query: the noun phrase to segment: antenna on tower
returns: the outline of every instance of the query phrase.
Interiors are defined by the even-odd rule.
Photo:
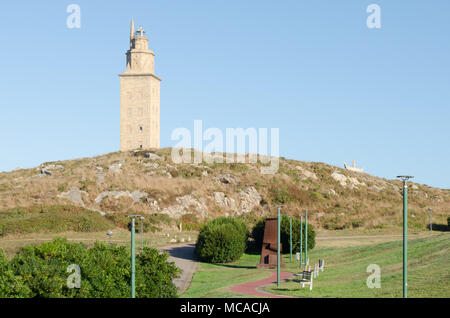
[[[132,17],[131,21],[130,36],[130,41],[133,39],[134,35],[134,22]]]

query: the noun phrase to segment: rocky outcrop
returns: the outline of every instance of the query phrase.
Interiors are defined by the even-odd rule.
[[[214,192],[214,199],[217,205],[226,209],[235,210],[236,210],[237,206],[235,200],[232,198],[227,197],[223,192]]]
[[[145,192],[139,191],[140,190],[136,190],[132,192],[126,191],[105,191],[99,194],[95,200],[96,203],[100,204],[105,197],[111,196],[117,199],[124,196],[127,197],[131,198],[134,202],[138,202],[142,199],[147,197],[149,195]]]
[[[337,172],[333,172],[331,176],[334,179],[339,182],[341,186],[346,187],[352,188],[356,188],[360,185],[366,185],[363,183],[359,182],[356,178],[352,177],[348,177],[344,175]]]
[[[332,195],[337,196],[337,194],[335,190],[333,189],[329,189],[328,192],[329,195]]]
[[[299,170],[299,171],[303,177],[303,179],[309,178],[314,180],[318,180],[318,178],[316,174],[300,166],[296,166],[296,169]]]
[[[51,171],[54,170],[61,170],[65,168],[61,165],[57,164],[48,164],[50,165],[43,166],[42,169],[43,170]]]
[[[125,162],[123,159],[122,161],[116,162],[111,165],[108,167],[111,172],[115,173],[119,173],[121,172],[121,168],[122,166]]]
[[[147,158],[151,160],[159,160],[163,159],[158,155],[153,153],[148,153],[144,155],[144,158]]]
[[[193,194],[189,194],[176,198],[177,204],[168,207],[163,209],[161,213],[169,215],[170,217],[177,218],[181,217],[183,215],[190,213],[191,210],[201,215],[201,217],[206,218],[208,215],[208,211],[205,202],[203,198],[196,198]]]
[[[218,181],[224,184],[237,184],[239,180],[236,176],[233,175],[228,173],[229,174],[221,174],[214,178]]]
[[[66,199],[68,200],[79,205],[84,206],[84,202],[82,196],[83,194],[86,195],[88,194],[86,192],[74,187],[72,187],[69,191],[61,193],[61,194],[56,197]]]
[[[240,201],[240,209],[241,211],[246,213],[252,211],[254,207],[259,206],[259,205],[262,199],[261,195],[258,192],[253,186],[249,186],[245,190],[241,190],[239,193]]]

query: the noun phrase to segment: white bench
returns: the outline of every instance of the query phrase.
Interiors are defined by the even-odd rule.
[[[308,289],[312,290],[313,284],[313,272],[311,271],[306,271],[306,270],[302,272],[302,280],[300,283],[302,288],[306,287],[305,286],[305,285],[309,285],[310,288]]]
[[[318,266],[321,271],[323,272],[324,270],[325,263],[324,259],[319,259],[319,266]]]
[[[314,265],[314,269],[313,272],[314,278],[318,277],[319,273],[319,267],[317,263]]]

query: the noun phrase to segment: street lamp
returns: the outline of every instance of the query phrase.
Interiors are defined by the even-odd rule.
[[[307,209],[303,210],[305,211],[305,269],[306,271],[306,266],[309,264],[308,259],[307,252],[308,248],[307,244],[308,234],[307,226],[308,228],[308,211]]]
[[[131,298],[135,298],[135,218],[138,217],[143,217],[139,215],[127,215],[127,217],[131,218]]]
[[[292,263],[292,216],[289,216],[289,220],[290,230],[289,234],[290,232],[290,260]]]
[[[280,285],[280,260],[281,262],[280,255],[280,234],[281,214],[281,209],[282,205],[278,205],[277,219],[277,284],[278,288]]]
[[[401,179],[403,183],[403,298],[407,298],[407,183],[410,178],[413,178],[413,176],[398,176],[396,177]]]
[[[304,216],[300,215],[300,268],[301,268],[303,263],[302,260],[302,253],[303,255],[302,247],[302,243],[303,235],[302,231],[303,225],[303,217]]]
[[[141,248],[140,253],[144,252],[143,251],[143,220],[145,219],[142,215],[140,218],[141,223],[140,221],[141,225],[140,223],[141,227]]]
[[[112,231],[108,231],[106,234],[108,235],[108,247],[111,247],[111,237],[113,233]]]

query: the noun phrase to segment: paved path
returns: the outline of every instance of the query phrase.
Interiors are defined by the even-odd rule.
[[[292,298],[289,296],[279,295],[273,294],[263,290],[264,287],[271,284],[276,283],[277,279],[277,272],[273,270],[271,277],[255,281],[243,283],[229,287],[229,290],[236,293],[242,294],[262,297],[267,298]],[[293,274],[289,272],[280,272],[280,280],[285,280],[293,276]]]
[[[175,263],[177,267],[178,267],[184,271],[179,278],[174,279],[174,283],[177,287],[179,291],[179,294],[182,294],[189,286],[198,264],[196,260],[194,252],[195,248],[195,243],[184,244],[174,245],[158,248],[160,250],[167,251],[170,256],[168,260]]]

